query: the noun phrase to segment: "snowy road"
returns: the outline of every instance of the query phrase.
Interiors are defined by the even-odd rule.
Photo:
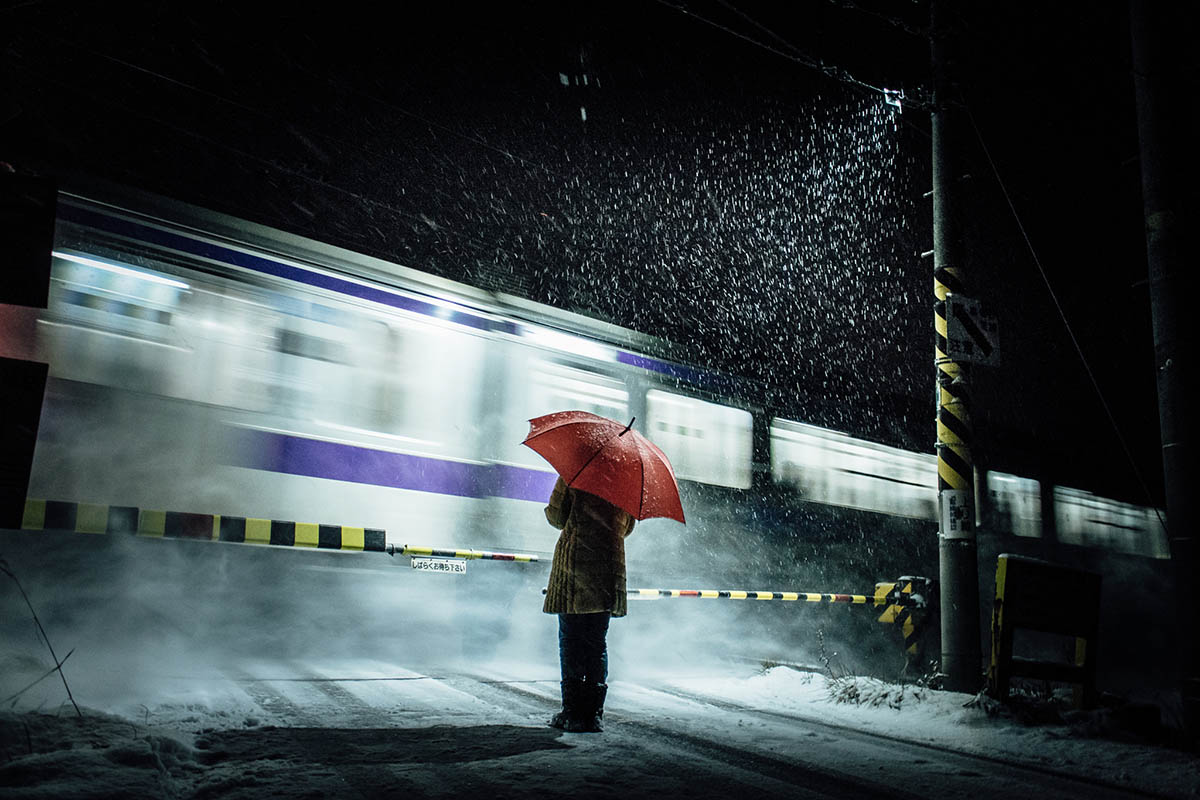
[[[565,734],[543,724],[557,705],[557,684],[547,676],[528,677],[529,666],[425,675],[390,663],[356,660],[313,662],[281,659],[244,661],[190,674],[159,674],[139,687],[141,700],[74,717],[69,703],[24,713],[0,712],[0,785],[6,798],[80,798],[120,796],[187,798],[325,797],[376,798],[520,797],[871,798],[895,794],[933,798],[1100,798],[1193,796],[1200,777],[1193,754],[1075,735],[1060,728],[1012,726],[962,704],[969,696],[925,691],[889,705],[848,706],[830,703],[824,678],[782,667],[726,669],[714,673],[611,683],[604,734]],[[38,688],[53,696],[53,685]]]
[[[0,710],[0,797],[9,798],[510,797],[863,798],[885,796],[1000,798],[1192,797],[1200,793],[1200,761],[1191,753],[1121,737],[1102,713],[1033,726],[974,697],[844,674],[837,680],[779,664],[804,632],[802,614],[771,616],[773,607],[647,601],[610,629],[610,686],[604,734],[566,734],[545,725],[558,703],[556,625],[540,609],[541,573],[474,569],[472,581],[431,579],[381,559],[91,537],[57,540],[10,533],[3,556],[20,577],[59,655],[84,718],[77,718],[58,676],[47,677],[50,655],[13,583],[0,596],[0,698],[10,698]]]
[[[161,706],[144,720],[149,726],[193,726],[200,770],[190,777],[184,796],[256,796],[276,790],[319,796],[403,797],[616,797],[678,795],[709,797],[865,798],[900,793],[921,797],[1010,798],[1033,794],[1064,798],[1147,797],[1143,792],[1056,771],[955,752],[949,748],[903,741],[904,715],[878,734],[824,723],[790,712],[754,708],[716,693],[712,679],[681,678],[654,684],[613,682],[603,735],[564,734],[543,725],[558,703],[554,681],[521,679],[503,672],[428,676],[386,664],[306,664],[294,662],[250,662],[226,670],[227,680],[213,680],[207,695],[223,713],[216,722],[194,703]]]

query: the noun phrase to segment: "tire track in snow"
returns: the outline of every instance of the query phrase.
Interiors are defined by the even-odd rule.
[[[1045,790],[1047,777],[1060,781],[1073,789],[1076,794],[1066,795],[1095,799],[1099,797],[1128,798],[1167,798],[1168,796],[1132,787],[1124,786],[1090,776],[1073,774],[1034,764],[967,752],[949,747],[884,733],[868,733],[856,728],[811,719],[797,714],[753,707],[730,701],[671,688],[657,686],[650,690],[689,701],[709,705],[733,713],[763,716],[806,725],[861,742],[877,742],[881,740],[911,748],[929,751],[943,758],[957,759],[974,766],[984,774],[993,773],[997,765],[1013,772],[1028,774],[1030,780]],[[1111,794],[1097,795],[1097,788]],[[960,772],[970,771],[971,767],[963,767]]]
[[[226,666],[222,671],[245,692],[262,711],[271,724],[283,727],[290,727],[300,725],[308,727],[317,724],[315,719],[281,692],[267,686],[267,679],[257,678],[237,666]]]
[[[833,771],[823,770],[810,764],[799,764],[753,750],[719,742],[665,725],[635,720],[619,710],[616,714],[606,706],[605,720],[616,725],[600,736],[627,735],[633,730],[643,752],[658,746],[682,769],[682,759],[690,758],[689,770],[699,767],[710,773],[715,782],[735,782],[754,792],[769,791],[773,794],[786,790],[786,796],[801,798],[850,798],[887,796],[895,792],[894,785],[853,778]],[[532,688],[541,682],[527,684],[483,679],[476,676],[465,676],[480,682],[502,695],[519,698],[524,706],[540,709],[546,718],[560,707],[558,698]],[[763,786],[763,780],[775,786]]]

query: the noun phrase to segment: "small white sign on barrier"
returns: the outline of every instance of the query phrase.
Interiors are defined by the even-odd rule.
[[[421,571],[449,574],[465,574],[467,566],[466,561],[462,560],[432,557],[411,556],[411,568]]]

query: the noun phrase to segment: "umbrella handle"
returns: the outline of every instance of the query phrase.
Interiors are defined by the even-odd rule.
[[[633,424],[636,419],[636,416],[634,416],[626,427],[618,436],[623,436],[631,430]]]

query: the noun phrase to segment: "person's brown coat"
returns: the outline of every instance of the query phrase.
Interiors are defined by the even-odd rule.
[[[601,498],[566,486],[559,477],[545,510],[548,523],[562,531],[556,543],[543,611],[549,614],[610,612],[613,617],[625,616],[627,610],[624,540],[635,526],[632,515]]]

